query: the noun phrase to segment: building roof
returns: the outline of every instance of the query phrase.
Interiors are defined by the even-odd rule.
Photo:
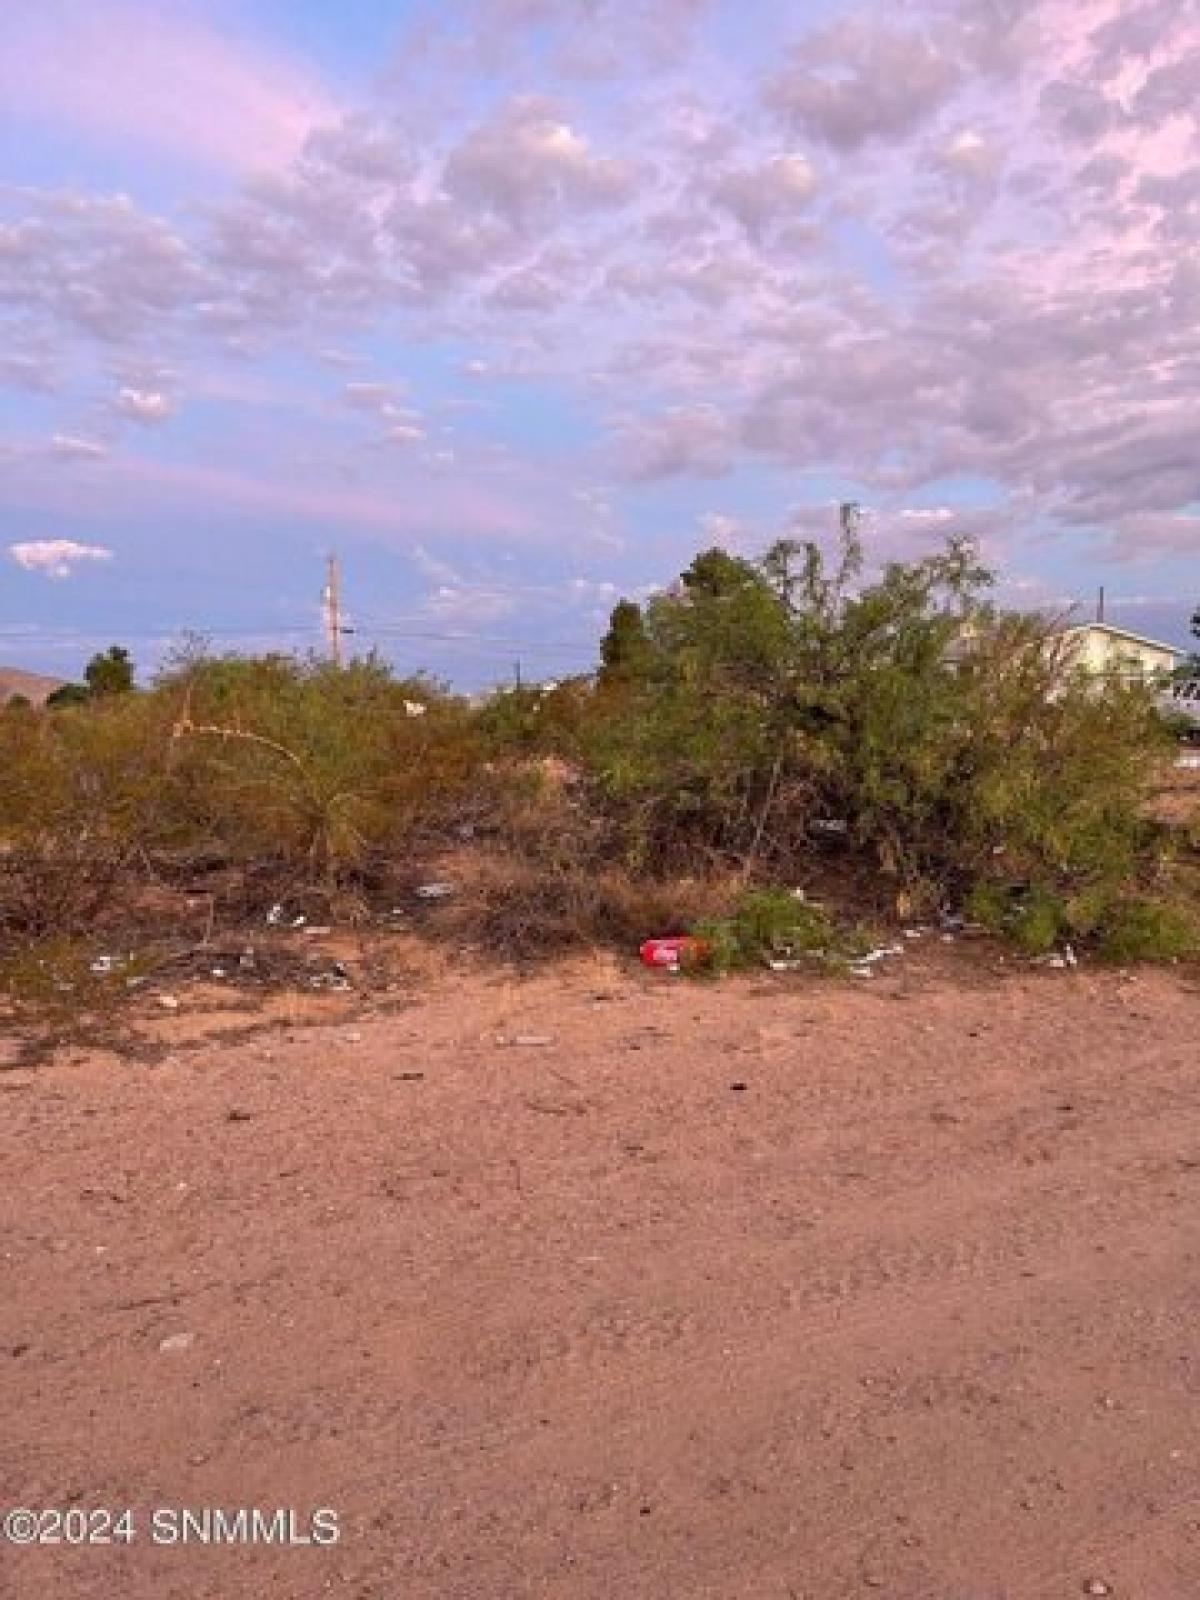
[[[1065,627],[1059,631],[1064,636],[1079,635],[1092,632],[1099,632],[1158,650],[1179,658],[1185,657],[1186,652],[1179,647],[1135,633],[1127,629],[1120,628],[1108,623],[1094,621],[1092,622]]]

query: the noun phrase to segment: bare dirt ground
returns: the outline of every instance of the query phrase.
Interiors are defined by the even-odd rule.
[[[181,1013],[144,1024],[158,1051],[61,1051],[52,1062],[0,1071],[0,1499],[13,1506],[133,1507],[132,1544],[0,1551],[0,1594],[27,1600],[222,1600],[343,1595],[359,1600],[708,1600],[830,1600],[876,1593],[902,1600],[1048,1600],[1091,1592],[1141,1600],[1195,1600],[1200,1590],[1200,995],[1195,974],[991,973],[987,960],[928,949],[868,983],[740,981],[706,985],[594,963],[523,981],[476,972],[443,975],[385,1015],[324,998],[276,1005],[258,1034],[187,995]],[[156,1545],[153,1508],[295,1508],[301,1533],[318,1506],[339,1512],[341,1539],[331,1547]]]

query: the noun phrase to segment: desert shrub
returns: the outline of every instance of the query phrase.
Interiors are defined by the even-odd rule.
[[[339,672],[323,662],[277,656],[254,659],[193,656],[165,673],[150,692],[100,695],[49,715],[16,715],[0,719],[0,765],[6,780],[0,792],[0,932],[35,934],[75,930],[95,919],[130,872],[188,868],[200,858],[261,873],[265,896],[298,882],[336,886],[377,864],[416,851],[468,809],[469,781],[482,759],[464,705],[423,679],[398,681],[378,662],[366,661]],[[419,717],[409,713],[418,702],[427,708]]]
[[[970,913],[993,931],[1008,937],[1030,955],[1045,954],[1071,941],[1086,942],[1108,961],[1123,962],[1175,959],[1200,953],[1200,931],[1195,914],[1180,904],[1134,892],[1124,893],[1111,887],[1095,886],[1067,898],[1039,888],[1024,892],[1003,889],[996,885],[979,885],[969,900]]]
[[[770,961],[812,957],[832,965],[863,948],[859,936],[840,927],[825,908],[799,899],[793,892],[767,889],[743,895],[728,916],[697,921],[692,930],[707,947],[704,968],[721,972],[756,966]]]
[[[437,686],[422,680],[395,680],[384,664],[370,658],[340,670],[320,660],[270,656],[254,660],[231,658],[193,662],[162,680],[155,693],[175,709],[167,806],[191,846],[208,848],[231,860],[275,860],[304,877],[334,882],[366,867],[373,859],[414,848],[422,830],[447,816],[479,758],[466,734],[466,710]],[[410,715],[410,705],[426,706],[424,715]]]
[[[105,702],[102,713],[87,704],[53,713],[0,719],[0,765],[5,781],[0,787],[0,931],[34,936],[84,926],[103,908],[128,865],[156,847],[170,827],[162,809],[169,737],[164,708],[140,697],[122,694]]]
[[[782,542],[757,563],[712,550],[697,557],[672,589],[641,607],[622,601],[605,642],[599,678],[495,694],[476,709],[425,678],[398,679],[374,656],[339,668],[316,658],[215,656],[193,647],[171,662],[150,689],[90,694],[47,715],[19,707],[0,718],[0,937],[77,931],[111,899],[124,875],[212,861],[274,899],[300,883],[331,894],[404,873],[468,840],[482,865],[476,903],[483,944],[517,951],[680,931],[705,916],[722,963],[736,965],[775,951],[838,948],[837,930],[787,894],[736,902],[729,887],[807,881],[815,858],[845,870],[876,905],[909,914],[969,902],[979,918],[1036,954],[1074,937],[1117,949],[1181,948],[1180,928],[1144,909],[1161,889],[1183,898],[1152,866],[1153,836],[1142,806],[1168,739],[1148,692],[1087,680],[1067,667],[1045,623],[996,606],[990,576],[961,541],[865,580],[861,548],[850,535],[832,562],[814,546]]]
[[[812,849],[813,824],[835,820],[846,845],[894,904],[917,910],[963,897],[978,884],[1031,884],[1046,894],[1077,893],[1092,884],[1122,882],[1145,838],[1138,811],[1164,737],[1147,693],[1085,680],[1065,667],[1046,624],[995,608],[989,575],[961,542],[919,562],[891,565],[875,583],[861,582],[861,550],[849,539],[834,567],[813,546],[779,545],[758,565],[715,553],[697,559],[676,589],[647,607],[638,681],[624,672],[618,693],[599,692],[589,755],[632,860],[694,860],[706,851],[791,879]]]
[[[1102,919],[1098,931],[1098,947],[1102,956],[1113,962],[1133,962],[1175,959],[1200,954],[1200,934],[1195,915],[1181,907],[1142,898],[1131,898],[1114,904]]]

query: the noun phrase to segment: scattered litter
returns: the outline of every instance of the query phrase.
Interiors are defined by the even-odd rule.
[[[1187,752],[1178,756],[1176,762],[1178,768],[1186,770],[1200,770],[1200,752]]]
[[[877,948],[852,960],[849,970],[852,976],[868,979],[873,977],[875,968],[882,962],[905,954],[904,945],[893,945]]]
[[[350,1030],[341,1035],[342,1042],[354,1044],[362,1042],[363,1036],[362,1031],[354,1030]]]
[[[227,975],[227,969],[220,967],[215,967],[211,969],[211,976],[220,979],[224,979]]]
[[[843,819],[816,819],[811,823],[811,827],[814,832],[832,836],[843,836],[849,833],[849,822]]]
[[[352,984],[344,972],[332,971],[313,975],[309,980],[309,987],[316,989],[324,989],[336,992],[345,992],[351,990]]]
[[[317,937],[330,935],[333,931],[331,926],[313,925],[304,928],[304,935],[307,937]]]
[[[270,926],[288,925],[295,928],[304,926],[308,919],[302,914],[289,919],[282,904],[277,903],[268,910],[265,921]]]
[[[178,1010],[180,1006],[180,1000],[173,994],[160,994],[157,998],[159,1006],[165,1010],[174,1011]]]
[[[240,969],[250,971],[255,970],[256,966],[255,954],[252,948],[247,948],[238,956],[238,965]]]
[[[911,941],[917,941],[922,939],[926,930],[919,928],[907,928],[903,930],[903,937]]]
[[[427,714],[428,706],[423,703],[405,700],[404,704],[406,715],[411,718],[421,717]]]
[[[456,892],[456,886],[447,882],[432,882],[419,886],[415,891],[417,897],[426,900],[438,900],[452,897]]]
[[[93,960],[90,965],[91,973],[98,975],[107,975],[112,973],[119,967],[125,964],[124,958],[110,955],[101,955]]]
[[[1096,1577],[1085,1581],[1083,1588],[1083,1594],[1094,1597],[1103,1597],[1113,1595],[1112,1587]]]
[[[803,970],[806,964],[803,960],[792,958],[785,959],[768,959],[767,964],[770,970],[777,972],[789,972]]]
[[[185,1332],[169,1336],[160,1341],[158,1348],[160,1353],[170,1353],[189,1349],[194,1342],[194,1333]]]
[[[1072,946],[1067,944],[1060,953],[1052,953],[1034,958],[1031,964],[1035,966],[1045,967],[1056,970],[1065,970],[1077,968],[1079,964],[1078,958]]]

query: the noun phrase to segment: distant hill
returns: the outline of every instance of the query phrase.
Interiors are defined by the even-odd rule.
[[[63,685],[66,680],[60,678],[29,672],[14,668],[0,667],[0,706],[15,696],[22,696],[35,706],[42,706],[48,696]]]

